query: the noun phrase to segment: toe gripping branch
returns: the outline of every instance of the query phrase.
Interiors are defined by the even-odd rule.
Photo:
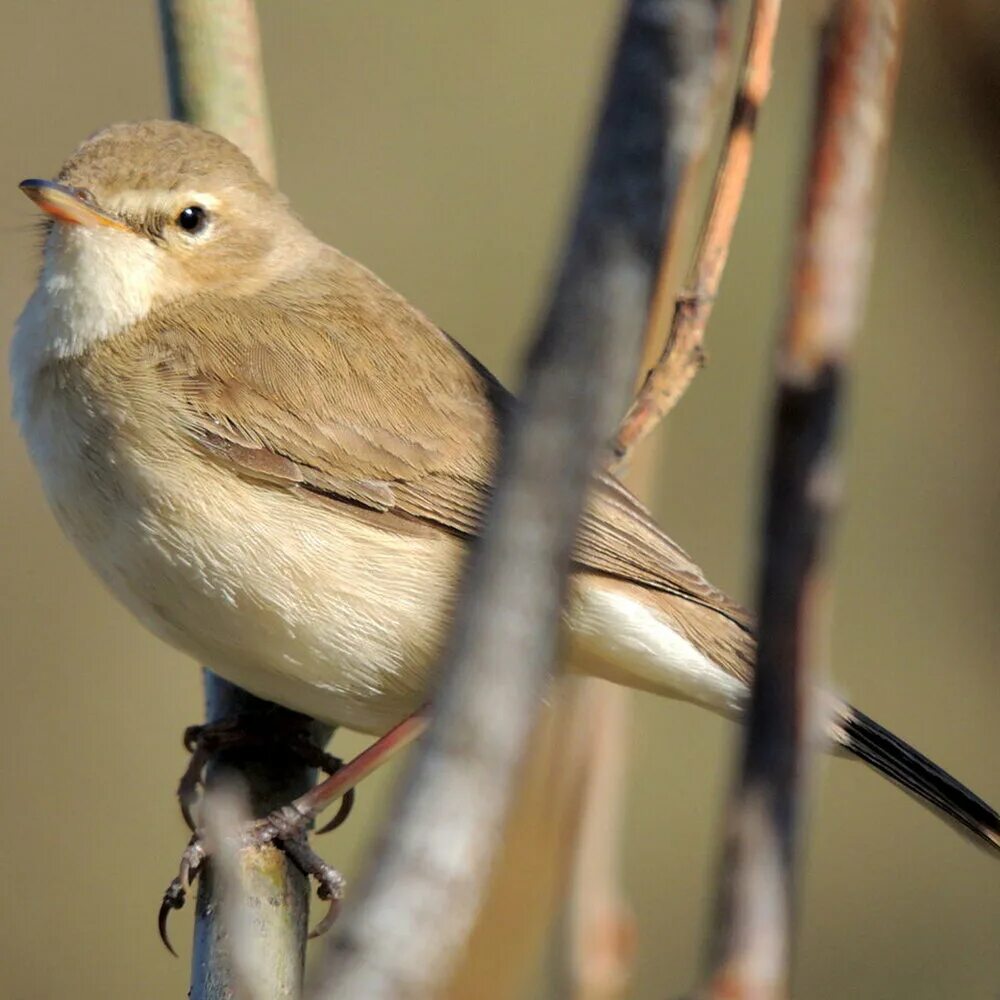
[[[326,932],[336,919],[346,883],[342,875],[312,850],[307,841],[308,829],[313,817],[292,803],[248,825],[241,835],[241,848],[260,849],[272,844],[280,848],[304,875],[316,879],[318,897],[330,904],[327,912],[310,933],[310,939]],[[165,891],[158,915],[158,927],[161,939],[171,954],[177,954],[170,941],[167,926],[170,913],[183,907],[189,890],[212,852],[201,833],[195,831],[182,855],[178,873]],[[342,805],[337,817],[348,811]]]
[[[190,755],[188,765],[181,777],[176,791],[184,821],[192,832],[196,831],[193,809],[204,786],[205,769],[211,759],[220,752],[237,749],[269,752],[290,753],[307,766],[321,770],[331,776],[342,767],[344,762],[339,758],[328,753],[311,739],[306,726],[282,727],[282,731],[275,732],[273,728],[263,729],[258,725],[252,725],[237,717],[209,724],[191,726],[184,730],[183,744]],[[338,828],[347,818],[354,804],[354,789],[350,788],[343,794],[340,807],[334,817],[317,832],[323,834]]]
[[[166,929],[170,913],[183,907],[189,890],[210,854],[203,836],[194,819],[194,807],[200,798],[207,764],[220,753],[238,751],[262,754],[291,754],[306,766],[319,769],[332,776],[343,767],[343,760],[326,752],[310,738],[307,725],[261,727],[251,721],[236,717],[209,724],[187,727],[182,740],[191,757],[178,785],[177,794],[183,817],[193,834],[182,856],[178,873],[165,892],[158,915],[158,929],[164,945],[175,955]],[[279,847],[304,874],[317,880],[319,898],[330,902],[330,908],[310,936],[316,936],[325,932],[335,919],[344,887],[343,877],[308,846],[308,829],[319,810],[303,809],[292,803],[247,826],[242,835],[242,847],[259,848],[272,843]],[[355,791],[352,785],[341,793],[339,807],[332,819],[317,832],[326,834],[345,822],[354,805]],[[333,801],[332,795],[323,804]]]
[[[345,763],[319,749],[302,733],[293,738],[292,748],[304,762],[328,772],[327,778],[287,805],[247,825],[242,834],[242,845],[248,848],[260,848],[270,844],[278,845],[304,874],[317,880],[319,898],[330,903],[327,912],[310,934],[311,938],[325,933],[336,919],[344,889],[344,878],[312,850],[307,841],[310,824],[322,810],[339,799],[340,805],[334,817],[319,832],[324,833],[334,829],[345,821],[353,806],[355,785],[424,733],[430,719],[425,707],[405,719],[356,757]],[[212,852],[201,831],[193,825],[191,808],[202,782],[202,773],[210,757],[220,749],[247,745],[246,730],[240,731],[238,720],[205,726],[189,727],[184,738],[192,756],[178,789],[182,812],[194,832],[181,859],[178,873],[166,890],[159,910],[158,924],[161,940],[171,953],[177,955],[169,940],[167,925],[170,913],[183,907],[188,891]]]

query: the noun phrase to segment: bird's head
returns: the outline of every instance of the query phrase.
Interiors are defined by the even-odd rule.
[[[286,199],[261,177],[248,157],[229,141],[205,130],[172,120],[113,125],[88,138],[67,161],[54,180],[24,180],[19,188],[48,215],[41,286],[54,308],[71,312],[74,323],[91,324],[96,337],[138,321],[154,307],[194,294],[248,295],[300,266],[315,242],[287,206]]]

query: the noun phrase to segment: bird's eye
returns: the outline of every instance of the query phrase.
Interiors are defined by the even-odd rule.
[[[208,214],[203,207],[196,205],[185,207],[176,218],[176,224],[183,230],[189,234],[196,234],[202,231],[206,226],[208,222]]]
[[[77,198],[84,203],[92,206],[96,205],[96,200],[94,195],[89,189],[83,188],[76,188],[75,190]]]

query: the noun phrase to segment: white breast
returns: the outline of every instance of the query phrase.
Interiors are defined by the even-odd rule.
[[[24,426],[28,396],[37,373],[48,360],[80,356],[90,344],[124,330],[148,314],[160,279],[161,261],[156,247],[142,237],[109,229],[56,224],[49,233],[43,253],[43,265],[35,291],[19,317],[11,347],[10,364],[14,396],[14,416]]]

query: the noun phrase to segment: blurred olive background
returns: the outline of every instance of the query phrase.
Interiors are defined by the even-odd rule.
[[[997,324],[1000,314],[1000,173],[956,77],[946,40],[927,3],[913,3],[868,321],[858,354],[847,436],[848,497],[837,537],[832,669],[837,687],[991,800],[1000,802],[993,733],[1000,718],[997,513],[1000,418]],[[369,264],[510,381],[542,296],[576,177],[619,5],[605,0],[511,0],[507,4],[424,2],[260,2],[281,185],[320,235]],[[172,795],[184,759],[179,732],[200,716],[199,671],[142,631],[93,579],[54,525],[11,421],[0,430],[3,483],[0,732],[2,755],[0,995],[13,998],[172,998],[186,995],[190,913],[174,918],[182,961],[167,956],[155,936],[155,910],[186,838]],[[804,869],[797,994],[809,998],[986,998],[1000,992],[1000,865],[862,766],[838,760],[819,768]],[[818,2],[788,4],[779,42],[774,93],[761,122],[759,150],[727,277],[709,337],[711,362],[670,422],[653,504],[664,523],[721,586],[752,600],[760,459],[773,333],[780,305],[807,125]],[[80,139],[104,123],[166,113],[154,2],[6,0],[0,44],[0,326],[9,331],[33,281],[37,258],[33,208],[15,190],[21,177],[51,175]],[[716,825],[731,768],[732,727],[689,708],[639,696],[636,705],[625,843],[627,888],[641,927],[634,997],[674,996],[696,979],[717,852]],[[325,852],[349,873],[356,871],[385,801],[387,778],[366,784],[353,822],[325,842]],[[980,36],[1000,25],[983,0]],[[359,742],[342,734],[334,748],[350,752]],[[541,981],[530,996],[550,997],[556,989]]]

